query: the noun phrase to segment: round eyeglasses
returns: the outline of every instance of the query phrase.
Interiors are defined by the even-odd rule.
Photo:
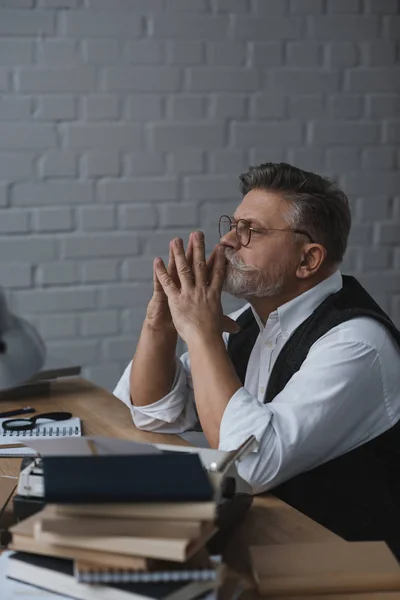
[[[72,414],[68,412],[52,412],[48,413],[45,413],[33,416],[29,418],[25,418],[9,419],[2,423],[2,428],[6,431],[24,431],[31,430],[40,425],[41,424],[36,422],[42,420],[58,421],[62,421],[67,420],[72,418]]]
[[[221,238],[234,229],[235,229],[237,239],[242,246],[247,246],[250,242],[252,232],[263,234],[267,234],[272,231],[288,232],[300,234],[307,236],[310,242],[311,243],[315,243],[308,232],[298,229],[287,229],[265,228],[258,228],[252,227],[250,222],[244,219],[240,219],[236,221],[227,215],[222,215],[219,220],[219,234]]]

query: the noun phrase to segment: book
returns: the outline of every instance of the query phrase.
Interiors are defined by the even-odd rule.
[[[179,582],[175,581],[156,583],[131,583],[127,584],[111,583],[104,585],[93,585],[77,582],[73,576],[73,561],[59,558],[20,553],[9,555],[6,566],[6,577],[32,585],[36,587],[81,600],[191,600],[198,597],[215,588],[215,581]]]
[[[250,552],[252,567],[260,594],[269,596],[296,595],[306,595],[311,597],[318,594],[350,593],[394,591],[400,591],[400,567],[396,559],[384,542],[343,542],[331,543],[292,544],[251,547]]]
[[[217,506],[215,501],[209,501],[207,502],[188,502],[130,503],[114,503],[82,504],[57,504],[53,505],[56,514],[66,516],[83,516],[125,518],[152,519],[157,521],[162,520],[187,520],[214,521],[216,517]]]

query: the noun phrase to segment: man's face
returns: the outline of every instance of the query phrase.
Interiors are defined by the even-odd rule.
[[[233,215],[234,220],[245,219],[251,223],[251,227],[259,231],[251,231],[250,243],[246,246],[242,246],[237,240],[235,229],[221,238],[220,242],[225,248],[225,252],[228,263],[224,287],[225,291],[237,297],[244,298],[274,296],[291,289],[296,281],[296,270],[301,258],[301,247],[296,241],[294,233],[283,231],[265,231],[269,229],[286,230],[290,229],[290,224],[283,218],[288,209],[288,205],[279,194],[258,189],[253,189],[245,196]]]

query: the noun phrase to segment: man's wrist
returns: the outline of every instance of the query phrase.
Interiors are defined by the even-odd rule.
[[[161,338],[169,339],[173,340],[173,339],[177,338],[177,333],[173,323],[164,325],[160,324],[156,325],[150,321],[146,317],[143,324],[143,330],[144,328],[149,335],[154,335]]]

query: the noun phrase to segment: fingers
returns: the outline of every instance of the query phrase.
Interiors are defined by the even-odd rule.
[[[171,243],[169,245],[169,258],[167,270],[169,274],[173,280],[176,285],[179,285],[179,278],[178,278],[174,254],[172,250]]]
[[[202,232],[196,232],[190,236],[193,241],[193,269],[195,280],[196,285],[207,285],[208,275],[207,264],[205,256],[205,252],[204,235]]]
[[[193,259],[193,232],[189,235],[188,246],[187,244],[186,255],[186,259],[188,264],[192,269]]]
[[[153,263],[154,267],[155,276],[168,298],[170,298],[180,293],[172,278],[168,272],[162,259],[160,258],[156,258]]]
[[[155,266],[155,261],[153,261],[153,287],[154,293],[164,293],[163,290],[163,288],[158,279]]]
[[[221,246],[217,246],[215,249],[215,256],[214,258],[210,276],[210,287],[217,292],[221,293],[225,277],[226,272],[226,268],[227,262],[225,257],[224,248]]]
[[[194,285],[193,280],[193,275],[192,270],[189,265],[185,255],[182,239],[176,238],[170,243],[173,251],[176,266],[177,274],[182,290],[187,292],[192,289]]]

